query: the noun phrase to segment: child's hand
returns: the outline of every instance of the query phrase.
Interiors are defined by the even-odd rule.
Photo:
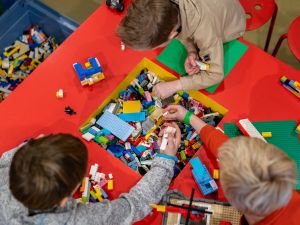
[[[189,53],[185,61],[185,64],[184,64],[186,72],[190,75],[192,75],[198,73],[200,70],[197,64],[196,63],[197,58],[198,60],[198,55],[194,52],[190,52],[192,53]]]
[[[168,133],[168,143],[165,149],[166,150],[161,151],[161,153],[172,156],[175,156],[177,152],[180,145],[181,139],[181,132],[178,126],[175,122],[171,122],[173,123],[164,124],[167,126],[171,126],[175,128],[176,130],[175,134]],[[160,137],[163,136],[164,132],[164,130],[161,130],[159,134]],[[158,144],[160,147],[161,143],[161,137],[158,141]]]
[[[160,98],[163,99],[164,99],[172,95],[178,91],[182,89],[181,83],[180,80],[174,80],[176,81],[163,82],[156,84],[153,89],[154,93],[155,96]]]
[[[167,108],[163,109],[163,113],[168,112],[164,117],[165,120],[177,120],[181,122],[183,121],[185,116],[187,112],[187,110],[183,107],[179,105],[169,105]]]

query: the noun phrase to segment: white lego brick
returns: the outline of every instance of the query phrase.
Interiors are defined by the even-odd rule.
[[[109,173],[108,175],[109,179],[113,179],[113,177],[112,173]]]
[[[100,182],[101,178],[100,173],[98,172],[96,172],[94,179],[95,182]]]
[[[131,144],[128,142],[126,142],[125,145],[125,149],[127,150],[131,150]]]
[[[91,179],[94,180],[97,172],[98,170],[98,166],[99,168],[98,164],[95,164],[91,166],[89,173],[90,176],[91,174]]]
[[[85,139],[87,141],[91,141],[95,136],[91,134],[88,132],[84,134],[83,133],[82,138]]]
[[[253,125],[249,120],[250,119],[242,119],[238,121],[239,126],[244,134],[249,136],[252,137],[258,138],[265,142],[267,142],[264,138]]]

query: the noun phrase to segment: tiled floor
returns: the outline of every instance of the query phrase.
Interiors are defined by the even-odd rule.
[[[67,16],[68,16],[81,23],[100,5],[103,0],[41,0],[56,10]],[[269,49],[269,52],[272,52],[279,37],[286,32],[287,32],[289,24],[293,21],[293,19],[300,15],[300,4],[299,0],[277,0],[278,8],[278,12],[277,19],[275,25],[274,30]],[[269,22],[259,29],[246,33],[245,39],[259,47],[262,48],[264,47],[266,37],[269,26]],[[289,49],[286,41],[284,41],[281,48],[278,53],[277,58],[283,61],[297,69],[300,70],[300,64],[295,58]]]

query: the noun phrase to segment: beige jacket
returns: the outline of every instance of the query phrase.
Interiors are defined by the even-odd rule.
[[[221,81],[224,76],[223,63],[224,65],[223,43],[233,40],[243,35],[245,31],[246,25],[245,13],[238,0],[171,0],[179,5],[181,20],[182,30],[180,39],[185,45],[189,51],[197,51],[201,61],[210,65],[210,69],[207,71],[201,71],[197,74],[184,77],[180,79],[182,86],[184,90],[199,89],[203,89],[213,85]]]

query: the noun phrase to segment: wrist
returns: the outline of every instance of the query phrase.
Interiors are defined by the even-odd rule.
[[[178,159],[175,155],[171,155],[164,153],[159,153],[155,155],[157,156],[155,157],[159,157],[172,160],[176,162],[178,161]]]
[[[193,113],[189,111],[188,110],[185,114],[184,119],[183,120],[185,124],[190,125],[191,118],[193,115]]]
[[[173,83],[177,93],[179,91],[182,90],[182,85],[180,81],[181,80],[177,80],[173,81],[175,83]]]

